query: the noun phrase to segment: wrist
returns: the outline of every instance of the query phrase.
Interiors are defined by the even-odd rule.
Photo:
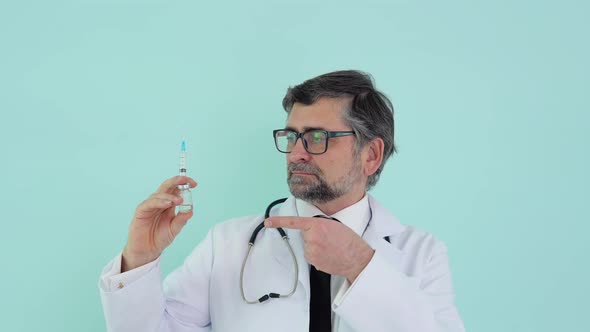
[[[375,250],[367,245],[362,251],[356,263],[350,273],[346,277],[348,282],[352,284],[369,263],[374,255]]]
[[[121,256],[121,273],[134,269],[154,261],[161,255],[159,254],[135,254],[131,253],[126,249],[124,249]]]

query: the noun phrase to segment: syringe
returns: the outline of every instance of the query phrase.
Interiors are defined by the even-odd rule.
[[[190,191],[190,185],[187,183],[185,184],[178,185],[178,189],[180,190],[180,196],[183,200],[182,204],[179,206],[178,211],[180,213],[187,213],[192,211],[193,206],[192,199],[192,195]],[[187,151],[186,146],[186,140],[183,138],[181,146],[180,159],[180,176],[186,176],[186,169],[187,171],[186,162]]]

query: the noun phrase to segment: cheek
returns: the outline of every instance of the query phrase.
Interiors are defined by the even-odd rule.
[[[323,171],[324,177],[328,182],[332,182],[336,181],[340,179],[347,174],[350,168],[350,160],[348,160],[341,158],[334,157],[334,158],[324,160],[321,164],[317,163],[317,166]]]

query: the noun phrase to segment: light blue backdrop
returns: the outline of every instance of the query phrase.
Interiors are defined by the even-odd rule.
[[[194,1],[3,1],[0,5],[0,113],[2,238],[1,307],[1,331],[105,331],[97,283],[101,269],[124,245],[133,208],[177,170],[179,142],[182,135],[189,137],[189,172],[201,185],[194,193],[197,213],[163,257],[164,273],[178,266],[211,225],[230,217],[262,212],[269,201],[287,194],[284,157],[274,150],[270,131],[283,125],[285,116],[280,103],[287,87],[328,71],[351,68],[369,71],[395,104],[396,137],[400,153],[390,160],[374,194],[403,221],[433,233],[448,244],[459,309],[469,331],[590,331],[588,318],[589,278],[589,137],[589,9],[588,1],[259,1],[210,2]]]

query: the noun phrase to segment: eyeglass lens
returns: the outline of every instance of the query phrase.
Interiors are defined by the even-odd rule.
[[[326,148],[326,144],[327,136],[326,132],[322,130],[312,130],[304,133],[302,137],[304,146],[308,152],[313,153],[321,153],[325,152]],[[291,152],[296,143],[298,133],[288,130],[280,130],[275,135],[275,139],[277,147],[281,152]]]

